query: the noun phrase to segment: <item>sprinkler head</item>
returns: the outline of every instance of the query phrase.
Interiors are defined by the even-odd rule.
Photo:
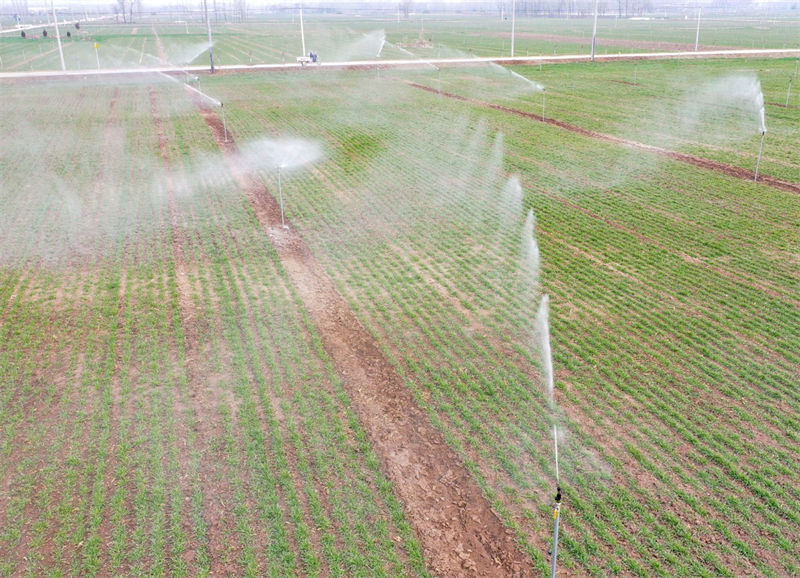
[[[557,486],[557,493],[555,497],[555,501],[556,503],[560,503],[562,499],[561,489],[560,486]]]

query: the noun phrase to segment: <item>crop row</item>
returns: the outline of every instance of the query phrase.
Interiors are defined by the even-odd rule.
[[[580,481],[571,497],[578,514],[565,520],[582,538],[567,545],[567,561],[603,572],[616,567],[601,552],[628,550],[625,567],[638,573],[680,571],[715,573],[749,567],[758,547],[776,548],[788,569],[793,530],[797,520],[767,503],[762,488],[789,504],[797,502],[796,492],[757,473],[763,468],[792,478],[798,473],[784,464],[790,450],[778,436],[768,455],[734,432],[742,415],[758,424],[755,406],[772,412],[777,437],[788,415],[773,402],[776,396],[793,398],[789,380],[796,367],[783,315],[757,315],[747,332],[760,348],[768,347],[764,332],[786,343],[776,360],[766,350],[767,372],[742,349],[726,315],[756,302],[781,309],[780,299],[766,298],[761,291],[685,262],[665,231],[680,225],[662,218],[643,233],[662,237],[648,246],[637,226],[641,213],[621,230],[608,221],[627,205],[594,206],[609,216],[599,219],[574,208],[587,200],[592,182],[570,189],[568,203],[558,200],[565,186],[547,180],[563,173],[564,162],[601,169],[585,157],[612,146],[586,148],[587,140],[574,137],[549,148],[549,131],[531,127],[533,147],[506,126],[506,165],[518,167],[524,183],[535,183],[532,198],[541,225],[544,262],[543,283],[553,294],[557,367],[566,367],[567,417],[590,416],[598,403],[608,414],[591,418],[620,429],[623,443],[597,448],[578,426],[574,452],[587,445],[606,462],[635,470],[615,473],[624,481],[609,492],[596,489],[596,478],[567,470]],[[345,126],[348,104],[337,100],[322,106],[302,100],[305,88],[280,87],[297,112],[281,108],[282,126],[290,135],[332,135],[331,150],[336,161],[297,177],[293,186],[303,197],[291,200],[289,213],[324,257],[343,292],[398,365],[432,416],[475,469],[500,507],[530,513],[547,508],[536,492],[551,474],[543,408],[538,387],[501,353],[507,337],[493,332],[513,319],[511,342],[526,337],[513,270],[519,261],[522,212],[514,220],[497,207],[504,185],[489,146],[489,132],[449,120],[460,113],[455,106],[381,83],[378,97],[359,100],[358,123]],[[706,408],[693,403],[700,391],[710,392],[719,379],[729,381],[728,395],[755,400],[737,404],[731,419],[719,420],[723,399]],[[676,477],[657,477],[657,488],[639,487],[636,471],[646,471],[670,455]],[[236,112],[237,129],[258,131],[259,122],[278,122],[273,114],[248,102],[247,114]],[[683,439],[700,470],[694,475],[684,470],[685,456],[673,450],[669,439]],[[756,529],[734,538],[729,523],[746,519],[755,511]],[[710,500],[702,494],[705,488],[737,496],[725,502]],[[632,513],[640,536],[629,535],[619,523]],[[664,512],[656,496],[663,491],[675,505]],[[380,138],[370,143],[369,105]],[[634,401],[637,412],[620,404],[611,391]],[[602,325],[581,312],[597,311],[608,317]],[[383,118],[390,105],[396,126],[390,132]],[[364,146],[379,152],[366,158],[351,155]],[[731,455],[748,455],[746,467],[735,467]],[[526,494],[530,502],[521,506],[507,497]],[[541,518],[525,531],[542,536]],[[513,456],[538,466],[520,470]],[[490,126],[503,126],[499,115],[490,114]],[[651,189],[641,188],[639,196],[658,199]],[[672,295],[675,311],[664,306],[664,297]],[[713,536],[719,547],[707,547],[704,536]],[[526,448],[529,458],[519,457],[513,446]],[[572,322],[559,318],[570,311],[579,316]],[[601,274],[598,262],[618,275]],[[594,259],[576,259],[576,248]],[[505,478],[505,490],[489,481]],[[695,171],[687,177],[687,185],[701,176]],[[525,344],[522,357],[536,358]],[[509,407],[520,413],[506,422]],[[578,146],[583,157],[564,146]],[[686,563],[687,550],[697,555]]]
[[[88,225],[112,229],[79,258],[67,248],[42,269],[31,268],[43,260],[35,255],[3,270],[3,383],[0,413],[3,435],[1,479],[9,490],[2,498],[3,533],[0,542],[4,573],[59,571],[68,573],[121,572],[179,575],[216,571],[277,574],[388,575],[425,572],[419,548],[316,336],[303,313],[258,222],[212,146],[207,128],[197,114],[169,104],[183,92],[164,84],[165,97],[154,100],[166,146],[161,147],[146,85],[103,92],[108,100],[94,109],[100,122],[98,138],[75,142],[93,143],[85,158],[99,158],[97,170],[72,174],[84,164],[63,162],[70,149],[54,154],[53,162],[64,163],[63,176],[86,196]],[[31,155],[26,166],[47,177],[53,171]],[[62,99],[73,103],[82,90],[61,85]],[[74,275],[61,267],[69,258],[79,266]],[[34,121],[50,113],[44,106],[29,117]],[[215,171],[199,171],[198,166],[216,162]],[[36,222],[17,210],[19,222]],[[89,113],[73,108],[81,121]],[[8,109],[19,114],[22,103]]]

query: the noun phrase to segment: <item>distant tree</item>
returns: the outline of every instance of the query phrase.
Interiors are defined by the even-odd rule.
[[[405,18],[408,18],[413,1],[411,0],[402,0],[399,4],[399,8]]]
[[[42,36],[46,38],[48,34],[46,29],[43,29],[42,34]]]
[[[127,18],[128,0],[116,0],[116,4],[112,7],[115,14],[121,14],[123,18],[123,22],[125,23],[127,22]]]
[[[19,18],[14,20],[20,21],[22,17],[28,16],[29,14],[28,4],[27,0],[11,0],[12,8],[14,12]]]
[[[24,30],[22,31],[21,32],[21,36],[22,38],[26,38],[26,34]]]
[[[245,21],[247,17],[247,5],[246,0],[235,0],[234,4],[236,12],[240,21]]]
[[[79,30],[80,28],[80,23],[78,22],[76,22],[75,25],[76,30]]]

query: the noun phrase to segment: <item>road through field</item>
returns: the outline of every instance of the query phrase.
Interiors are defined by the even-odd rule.
[[[744,49],[740,50],[713,50],[688,52],[651,52],[608,54],[596,54],[594,58],[587,54],[485,58],[472,57],[462,58],[450,58],[324,62],[306,65],[298,63],[263,64],[243,65],[215,65],[215,72],[220,73],[228,73],[301,69],[365,69],[420,68],[480,65],[492,63],[503,65],[536,65],[543,63],[605,62],[639,60],[705,59],[726,58],[793,58],[800,57],[800,49]],[[59,77],[121,75],[138,75],[150,73],[160,73],[185,75],[187,73],[209,73],[208,66],[164,67],[141,67],[129,68],[70,70],[65,71],[55,70],[4,72],[0,74],[0,80],[13,79]]]

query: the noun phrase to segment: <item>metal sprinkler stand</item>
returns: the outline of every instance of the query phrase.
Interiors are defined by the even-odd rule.
[[[757,163],[754,176],[754,181],[757,181],[759,172],[759,168],[762,154],[764,141],[766,131],[765,129],[762,133],[758,156]]]
[[[224,106],[222,102],[220,102],[220,108],[222,113],[222,117],[224,133],[224,140],[225,144],[230,142],[228,136],[226,123]]]
[[[551,568],[551,578],[556,578],[557,562],[558,539],[560,516],[560,511],[562,495],[560,486],[557,486],[557,493],[555,497],[555,504],[553,513],[554,521],[554,527]]]
[[[546,92],[546,88],[542,88],[542,122],[545,122],[545,112]]]
[[[285,229],[289,227],[285,224],[284,210],[282,194],[281,177],[281,168],[279,165],[277,170],[278,174],[278,180],[279,194],[281,214],[282,227]]]

